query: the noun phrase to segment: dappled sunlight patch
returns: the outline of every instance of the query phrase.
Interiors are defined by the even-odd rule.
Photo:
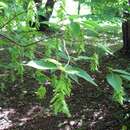
[[[17,111],[19,110],[16,109],[10,108],[4,109],[6,108],[1,108],[0,111],[0,130],[3,130],[16,127],[21,126],[22,126],[28,122],[29,121],[30,121],[36,117],[39,116],[43,115],[43,108],[37,105],[35,106],[30,107],[32,108],[27,108],[30,110],[26,110],[28,111],[24,114],[23,112],[23,114]]]
[[[13,126],[13,122],[12,121],[9,117],[11,115],[16,113],[17,112],[13,109],[12,108],[4,109],[1,108],[0,111],[0,130],[4,130],[8,128]]]
[[[73,129],[77,129],[82,127],[83,121],[82,119],[72,119],[74,120],[69,119],[71,120],[66,120],[62,122],[59,123],[58,126],[60,129],[61,130],[63,129],[61,128],[69,128],[67,130],[71,129],[69,130]]]

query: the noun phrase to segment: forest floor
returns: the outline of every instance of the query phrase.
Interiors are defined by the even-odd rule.
[[[48,92],[46,97],[43,101],[39,101],[36,97],[35,92],[37,88],[37,84],[36,84],[35,80],[26,75],[23,83],[16,81],[12,84],[12,81],[7,81],[8,87],[6,91],[1,92],[0,97],[0,130],[119,130],[125,123],[125,118],[126,112],[130,107],[130,103],[126,103],[122,106],[112,100],[112,87],[108,86],[105,80],[106,70],[107,70],[106,66],[111,65],[116,68],[130,70],[130,60],[126,57],[119,55],[115,55],[115,56],[104,58],[100,67],[100,72],[92,74],[91,73],[92,77],[96,79],[96,83],[99,84],[98,88],[95,87],[83,80],[79,80],[81,85],[73,84],[73,88],[72,92],[71,97],[67,99],[72,116],[71,118],[68,118],[63,115],[54,116],[48,108],[49,101],[52,95],[51,85],[47,85]],[[88,65],[84,63],[81,63],[82,68],[88,72]],[[130,122],[127,118],[127,123]]]

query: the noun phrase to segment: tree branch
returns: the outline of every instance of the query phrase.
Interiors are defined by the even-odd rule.
[[[0,27],[1,30],[3,28],[7,25],[13,20],[20,15],[26,12],[27,11],[22,11],[24,12],[21,12],[14,16],[10,19],[3,25]]]
[[[56,35],[49,36],[41,39],[37,41],[24,45],[19,44],[18,42],[9,37],[4,34],[0,33],[0,37],[2,37],[6,39],[15,45],[21,47],[25,48],[36,44],[42,41],[47,40],[47,39],[56,37]],[[61,34],[59,35],[57,36],[59,36],[63,35]]]
[[[49,39],[50,38],[61,37],[62,40],[63,39],[67,41],[74,42],[83,42],[87,40],[83,39],[85,40],[77,40],[67,39],[64,37],[62,37],[64,35],[61,33],[60,33],[46,37],[40,39],[40,40],[32,42],[33,43],[29,43],[25,45],[19,44],[20,42],[18,44],[18,41],[16,41],[4,34],[0,33],[0,37],[2,37],[6,39],[12,43],[14,44],[12,45],[14,45],[25,48],[36,44],[45,40]]]
[[[22,45],[18,44],[16,41],[5,35],[1,33],[0,32],[0,37],[7,39],[9,41],[15,45],[22,47]]]

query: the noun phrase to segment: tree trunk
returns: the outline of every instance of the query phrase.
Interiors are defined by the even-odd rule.
[[[51,16],[53,12],[54,5],[56,0],[47,0],[46,4],[45,5],[46,12],[45,16],[49,21],[49,19]]]
[[[81,5],[80,0],[78,3],[78,15],[80,15]]]
[[[126,11],[124,11],[124,19],[125,19],[122,24],[122,28],[123,38],[123,45],[122,52],[126,54],[130,54],[130,12]],[[130,6],[130,0],[128,2]]]
[[[38,16],[40,24],[39,29],[39,31],[45,31],[49,29],[49,28],[48,24],[42,22],[50,21],[49,20],[53,12],[54,5],[56,1],[57,0],[47,0],[46,4],[45,5],[45,11],[46,13],[42,15],[40,15]],[[37,6],[37,11],[42,3],[42,0],[34,0]]]
[[[91,1],[91,14],[94,15],[95,15],[95,7],[94,2],[96,1],[92,0]]]

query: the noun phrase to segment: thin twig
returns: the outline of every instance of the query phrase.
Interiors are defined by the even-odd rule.
[[[65,64],[65,68],[69,65],[70,61],[70,56],[68,50],[67,51],[65,40],[63,38],[63,41],[64,49],[68,57],[68,60],[66,66]]]
[[[25,10],[15,15],[10,19],[3,25],[0,27],[1,30],[3,28],[7,25],[13,20],[22,14],[26,13],[28,11]],[[28,10],[31,10],[31,8],[28,8]]]
[[[14,40],[7,36],[1,33],[0,32],[0,37],[2,37],[8,40],[15,45],[22,47],[23,47],[23,46],[19,44]]]
[[[25,48],[36,44],[42,41],[46,40],[50,38],[54,38],[58,36],[58,37],[61,36],[62,40],[63,38],[65,43],[65,39],[67,41],[76,42],[80,42],[82,41],[78,40],[67,39],[64,37],[62,37],[64,35],[62,33],[58,33],[58,35],[54,35],[46,37],[34,42],[24,45],[20,44],[16,41],[4,34],[0,33],[0,36],[8,40],[15,45],[21,47]],[[66,51],[66,55],[67,53],[69,51]],[[64,47],[66,48],[66,44]],[[86,41],[85,38],[84,41]]]
[[[25,48],[36,44],[42,41],[46,40],[50,38],[55,38],[57,36],[55,35],[49,36],[41,39],[37,41],[30,43],[26,45],[22,45],[20,44],[16,41],[12,39],[4,34],[0,33],[0,36],[8,40],[15,45],[21,47]],[[58,35],[61,36],[63,34]]]
[[[0,27],[1,30],[3,28],[7,25],[13,20],[20,15],[26,12],[27,11],[22,11],[24,12],[21,12],[14,16],[10,19],[3,25]]]

